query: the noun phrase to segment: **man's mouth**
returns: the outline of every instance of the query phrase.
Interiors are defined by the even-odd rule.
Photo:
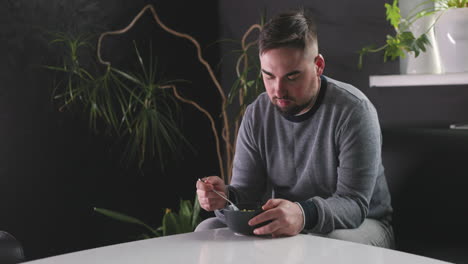
[[[292,102],[293,101],[287,98],[276,98],[276,101],[279,107],[284,107],[289,106]]]

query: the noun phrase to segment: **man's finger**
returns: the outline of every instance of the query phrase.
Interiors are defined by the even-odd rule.
[[[253,230],[254,234],[259,235],[265,235],[275,233],[280,227],[279,222],[276,220],[255,229]]]
[[[207,182],[203,182],[199,180],[198,182],[197,180],[196,186],[198,190],[209,191],[213,190],[213,188],[214,188],[212,184]]]
[[[276,207],[281,203],[282,199],[269,199],[262,207],[263,210],[269,210]]]
[[[200,198],[210,198],[216,200],[222,200],[224,201],[221,197],[212,191],[207,191],[198,189],[197,192],[197,196]]]
[[[270,210],[261,213],[254,217],[249,220],[248,224],[252,226],[271,220],[273,220],[276,218],[275,213],[275,212]]]

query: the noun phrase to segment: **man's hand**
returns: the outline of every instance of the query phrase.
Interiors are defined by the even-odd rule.
[[[271,199],[261,208],[266,211],[249,220],[249,225],[253,226],[269,220],[273,221],[272,222],[254,230],[254,234],[259,235],[263,235],[270,234],[274,237],[287,236],[294,236],[301,232],[304,222],[303,214],[301,209],[298,204],[282,199]]]
[[[198,180],[196,184],[197,191],[197,195],[200,206],[207,211],[213,211],[217,209],[225,208],[226,201],[217,194],[212,191],[214,189],[219,192],[226,196],[225,191],[225,186],[224,182],[220,177],[216,176],[211,176],[203,178],[204,182]]]

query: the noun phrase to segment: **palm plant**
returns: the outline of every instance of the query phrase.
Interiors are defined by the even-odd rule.
[[[219,135],[214,118],[207,110],[194,101],[184,98],[178,93],[175,83],[167,83],[157,87],[161,89],[168,89],[172,90],[173,94],[179,101],[190,104],[205,115],[209,120],[216,145],[216,149],[220,171],[219,175],[228,183],[230,182],[233,156],[235,151],[235,142],[240,119],[242,118],[246,105],[253,101],[259,93],[264,90],[261,80],[260,70],[258,66],[252,58],[252,50],[257,41],[247,41],[247,37],[255,30],[261,30],[261,25],[257,24],[252,25],[246,32],[241,41],[241,53],[238,58],[236,66],[237,80],[232,87],[228,97],[225,92],[215,74],[211,66],[203,57],[199,42],[189,35],[175,31],[164,24],[160,19],[153,6],[150,4],[144,7],[134,18],[128,26],[119,30],[104,32],[99,37],[97,47],[97,57],[99,62],[108,67],[112,67],[111,62],[103,60],[101,54],[102,44],[102,40],[107,36],[124,34],[133,27],[146,11],[150,11],[156,23],[166,32],[177,37],[185,39],[191,42],[195,47],[198,60],[207,71],[215,87],[221,98],[221,102],[222,108],[219,115],[222,123],[221,136]],[[229,117],[227,110],[228,106],[233,103],[236,96],[239,101],[239,113],[233,117]],[[221,149],[221,142],[224,142],[224,153]],[[234,135],[232,135],[231,125],[234,125]],[[252,61],[254,62],[252,67]]]
[[[69,36],[63,33],[55,33],[51,44],[62,44],[67,52],[61,66],[45,66],[47,68],[61,73],[61,78],[56,84],[52,94],[54,100],[60,102],[60,110],[82,108],[87,115],[90,128],[95,132],[103,130],[108,134],[116,135],[119,140],[124,141],[125,149],[122,158],[127,164],[136,161],[141,168],[147,157],[158,157],[160,166],[164,169],[167,153],[171,153],[175,156],[181,154],[179,146],[180,142],[188,143],[178,127],[178,121],[180,117],[180,108],[178,100],[166,90],[160,88],[166,85],[175,83],[181,80],[165,81],[158,75],[156,62],[150,54],[148,63],[144,61],[135,43],[135,54],[140,68],[140,72],[128,72],[109,66],[104,69],[99,69],[99,65],[92,64],[90,69],[85,68],[78,55],[90,50],[81,51],[84,49],[91,49],[89,37],[79,36]]]

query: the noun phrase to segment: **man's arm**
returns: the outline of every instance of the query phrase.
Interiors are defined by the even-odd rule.
[[[230,195],[239,203],[246,202],[260,201],[265,191],[266,182],[266,178],[264,166],[255,137],[254,129],[258,129],[258,127],[253,127],[260,124],[255,124],[253,117],[254,113],[252,107],[248,106],[246,110],[241,123],[237,138],[236,147],[233,163],[232,179],[230,184],[228,187]]]
[[[360,104],[356,106],[336,132],[336,143],[338,147],[338,155],[339,165],[337,169],[337,183],[335,193],[330,197],[326,198],[318,197],[314,197],[306,201],[300,202],[305,211],[306,219],[306,223],[305,230],[318,233],[327,233],[337,229],[344,229],[355,228],[359,226],[367,216],[370,202],[381,167],[381,132],[376,111],[369,101],[363,100]]]

